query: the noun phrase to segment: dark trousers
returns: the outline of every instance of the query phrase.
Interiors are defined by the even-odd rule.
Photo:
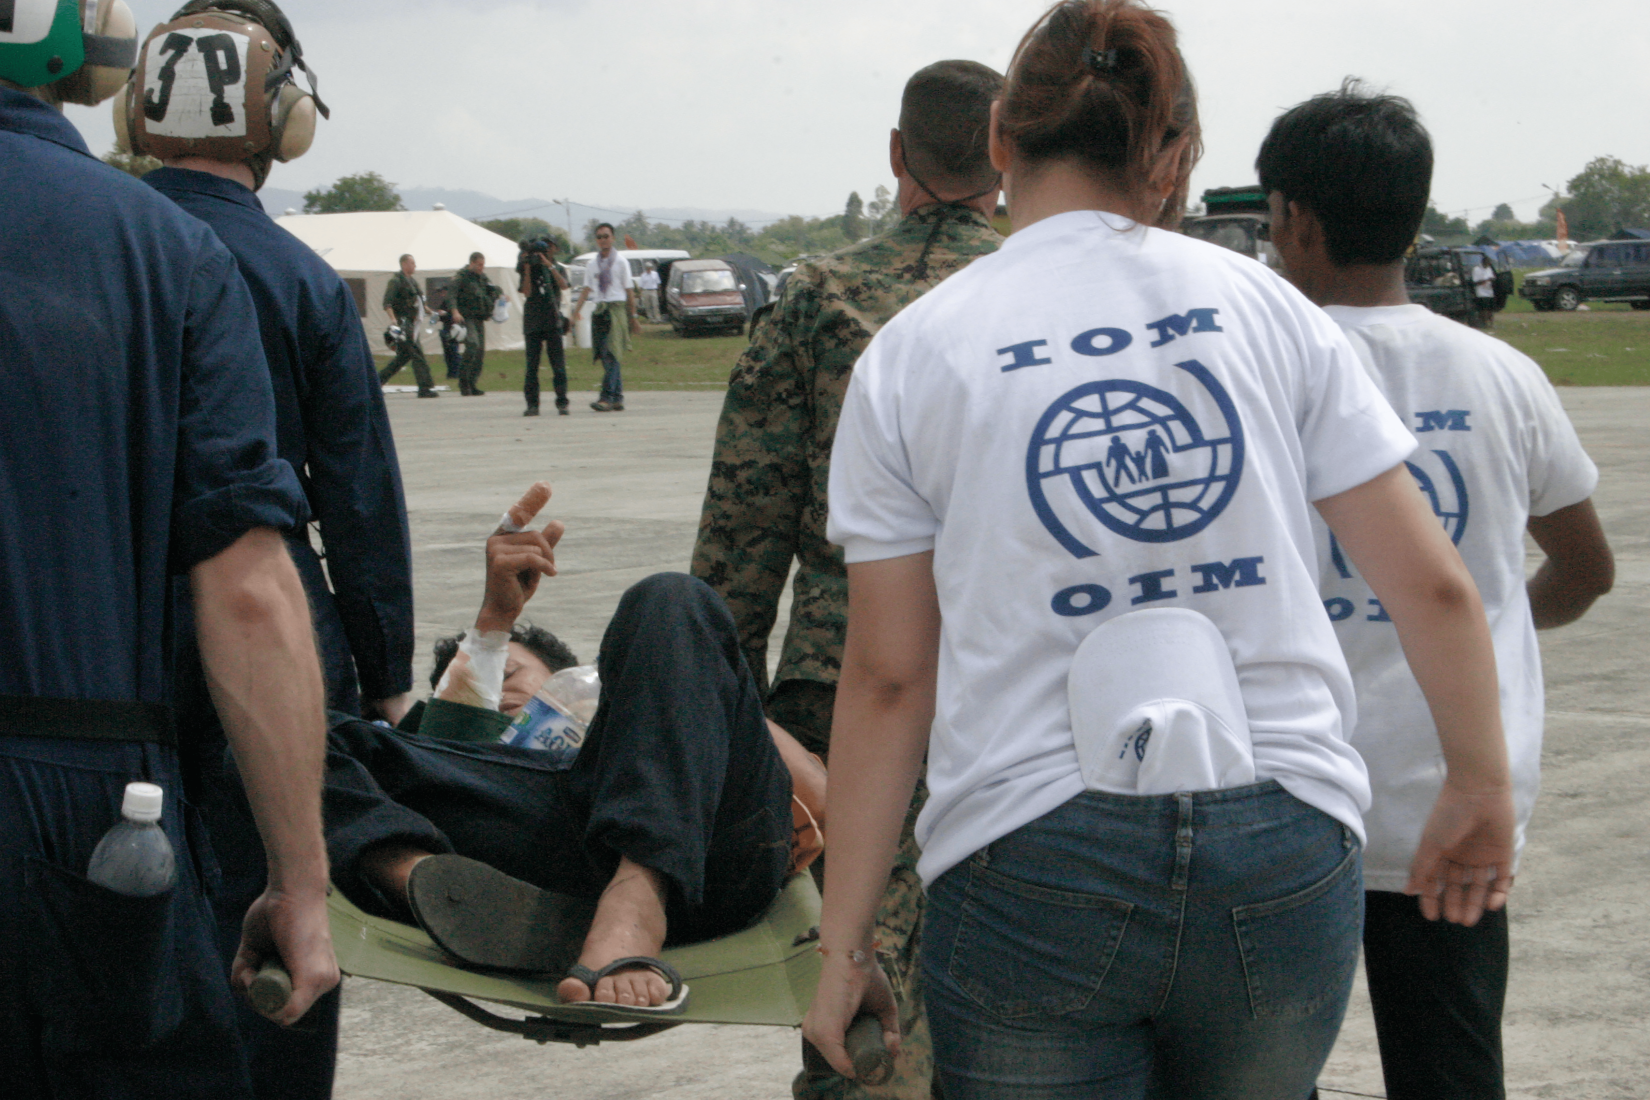
[[[592,317],[591,328],[594,359],[604,365],[599,399],[614,404],[623,404],[623,394],[620,359],[611,346],[614,338],[613,327],[618,324],[604,304],[600,304]]]
[[[379,374],[381,384],[385,383],[410,362],[420,392],[432,391],[434,385],[428,363],[420,345],[417,335],[417,320],[413,318],[396,318],[406,337],[397,343],[397,355]]]
[[[201,810],[221,869],[221,885],[214,899],[217,927],[217,947],[226,974],[239,946],[242,920],[248,908],[266,888],[266,856],[242,783],[231,762],[226,743],[219,741],[202,748]],[[284,1028],[266,1019],[237,997],[235,1004],[237,1029],[257,1100],[327,1100],[331,1095],[337,1055],[341,985],[316,1002],[296,1025]]]
[[[557,408],[564,408],[568,406],[565,350],[558,330],[525,332],[526,357],[523,392],[527,408],[537,408],[539,404],[539,364],[541,347],[550,365]]]
[[[1504,1096],[1501,1020],[1508,974],[1509,949],[1507,912],[1486,913],[1473,928],[1423,918],[1416,898],[1392,892],[1367,891],[1364,957],[1387,1094],[1389,1100],[1502,1100]]]
[[[580,754],[568,771],[552,771],[542,752],[508,745],[444,741],[349,720],[334,726],[330,734],[325,797],[326,829],[334,881],[354,902],[376,914],[406,918],[360,874],[360,855],[377,845],[398,842],[433,852],[464,854],[540,887],[575,896],[597,897],[609,883],[622,856],[659,872],[668,884],[667,913],[670,942],[691,942],[732,933],[759,916],[783,884],[789,860],[791,779],[766,729],[758,689],[744,661],[735,625],[722,599],[703,583],[681,574],[658,574],[627,591],[604,636],[598,661],[602,700]]]
[[[0,736],[0,1075],[0,1094],[25,1100],[194,1100],[250,1098],[247,1071],[235,1033],[234,1005],[225,967],[216,948],[209,895],[218,879],[209,844],[201,839],[193,810],[184,801],[181,769],[176,751],[155,745]],[[119,821],[124,786],[135,779],[157,783],[166,791],[161,823],[174,850],[179,881],[169,892],[150,898],[128,898],[86,881],[84,875],[93,850],[105,832]]]
[[[447,379],[456,379],[460,377],[462,366],[462,357],[461,346],[449,334],[449,327],[444,325],[441,330],[440,338]]]
[[[470,393],[478,390],[477,383],[483,369],[485,352],[485,321],[466,320],[466,338],[459,377],[461,393]]]

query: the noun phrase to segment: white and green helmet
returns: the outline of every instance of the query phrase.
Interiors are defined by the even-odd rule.
[[[56,85],[78,74],[83,78],[64,87],[70,92],[63,97],[72,102],[96,102],[116,91],[136,62],[137,44],[134,20],[124,0],[0,0],[0,78],[22,88]]]

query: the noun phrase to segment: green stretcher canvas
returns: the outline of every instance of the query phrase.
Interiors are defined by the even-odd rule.
[[[811,1001],[821,966],[815,947],[821,899],[809,873],[793,875],[762,918],[748,928],[724,938],[665,950],[660,956],[679,970],[691,993],[684,1012],[667,1018],[672,1022],[799,1026]],[[560,976],[537,977],[468,969],[455,964],[417,927],[369,916],[335,890],[329,900],[332,936],[340,968],[346,974],[510,1006],[571,1023],[657,1021],[661,1018],[588,1004],[563,1005],[553,993]]]

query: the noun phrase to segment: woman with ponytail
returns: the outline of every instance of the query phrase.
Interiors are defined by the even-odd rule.
[[[921,953],[936,1060],[947,1100],[1076,1097],[1302,1100],[1333,1045],[1352,983],[1362,917],[1360,862],[1368,777],[1347,741],[1355,716],[1349,675],[1317,589],[1313,507],[1336,535],[1338,567],[1359,569],[1379,599],[1328,613],[1390,617],[1437,721],[1447,777],[1408,883],[1427,916],[1468,924],[1506,900],[1513,822],[1489,634],[1473,581],[1403,465],[1416,442],[1368,380],[1335,323],[1261,263],[1173,233],[1200,145],[1195,93],[1168,20],[1134,0],[1065,0],[1023,37],[993,115],[990,142],[1016,232],[1001,250],[953,276],[882,329],[857,364],[832,452],[829,532],[849,562],[850,618],[832,735],[831,848],[820,937],[824,969],[804,1034],[845,1074],[844,1029],[858,1011],[878,1014],[889,1042],[899,1041],[890,992],[874,960],[871,924],[913,784],[925,766],[930,796],[917,828],[929,905]]]

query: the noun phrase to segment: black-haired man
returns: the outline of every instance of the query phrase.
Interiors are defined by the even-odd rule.
[[[999,180],[985,149],[991,103],[1003,86],[1000,74],[973,61],[940,61],[914,73],[904,88],[898,126],[889,136],[889,153],[902,220],[890,231],[795,269],[767,323],[759,326],[733,374],[720,420],[692,570],[727,599],[753,672],[765,681],[767,642],[793,558],[797,567],[790,626],[767,705],[771,714],[814,752],[826,754],[846,621],[847,585],[842,553],[825,539],[829,455],[854,363],[871,339],[899,310],[978,257],[995,251],[1002,241],[988,220],[996,210]],[[844,1080],[805,1046],[805,1069],[793,1087],[797,1097],[929,1097],[932,1061],[915,960],[922,899],[912,827],[923,796],[919,788],[878,923],[879,954],[901,996],[902,1043],[893,1080],[877,1089]]]
[[[1482,595],[1496,651],[1521,848],[1538,786],[1542,718],[1542,678],[1535,630],[1573,622],[1612,584],[1613,559],[1589,498],[1598,476],[1539,366],[1503,343],[1408,302],[1403,263],[1427,207],[1433,161],[1430,138],[1408,101],[1367,93],[1350,80],[1340,91],[1310,99],[1276,120],[1256,163],[1272,209],[1271,237],[1291,279],[1344,328],[1372,378],[1422,442],[1409,465],[1464,558]],[[1436,730],[1389,619],[1320,523],[1322,594],[1355,679],[1358,722],[1352,741],[1369,767],[1374,802],[1367,815],[1365,961],[1389,1099],[1501,1100],[1503,1094],[1500,1025],[1508,965],[1507,912],[1487,913],[1473,928],[1425,920],[1408,890],[1408,870],[1424,822],[1443,783]],[[1549,557],[1526,586],[1524,567],[1526,529]]]
[[[657,1007],[672,995],[664,975],[652,965],[606,968],[617,959],[654,956],[665,942],[691,942],[732,933],[762,914],[790,872],[818,853],[817,830],[805,827],[823,807],[824,768],[788,735],[767,723],[727,608],[705,584],[682,574],[656,574],[627,590],[604,635],[600,651],[601,703],[571,764],[533,747],[499,740],[546,679],[576,659],[552,634],[517,622],[542,577],[551,575],[562,526],[554,522],[539,530],[502,528],[488,540],[486,595],[471,632],[437,644],[436,695],[409,716],[412,733],[352,719],[335,723],[329,738],[326,795],[327,838],[334,880],[355,903],[383,916],[418,920],[445,948],[472,963],[568,973],[575,961],[589,973],[572,972],[558,990],[563,998]],[[420,889],[445,890],[439,874],[461,873],[471,885],[520,897],[541,888],[562,895],[567,937],[524,926],[508,906],[438,923],[419,905]],[[485,866],[452,862],[415,872],[427,857],[461,855]],[[523,529],[548,492],[534,504],[525,497],[511,523]],[[473,954],[466,944],[479,923],[488,934],[485,954]]]
[[[593,297],[597,303],[590,322],[593,354],[604,366],[600,395],[591,406],[597,412],[624,411],[621,369],[621,352],[628,349],[630,336],[640,334],[633,275],[627,261],[615,247],[615,229],[609,222],[596,226],[595,237],[599,252],[586,263],[583,285],[571,319],[576,327],[586,301]]]
[[[523,389],[526,416],[539,416],[539,364],[541,349],[549,361],[558,414],[568,415],[567,381],[565,351],[561,337],[563,325],[560,309],[560,293],[568,287],[567,279],[554,259],[557,246],[554,238],[544,237],[523,242],[517,265],[520,292],[523,298],[522,316],[526,353]]]

